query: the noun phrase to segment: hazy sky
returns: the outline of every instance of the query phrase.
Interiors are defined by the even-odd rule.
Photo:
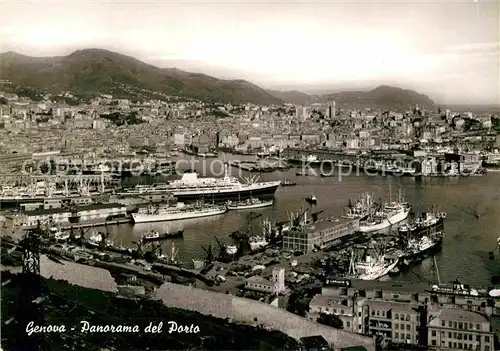
[[[499,1],[474,0],[462,1],[316,1],[301,2],[281,0],[272,2],[200,1],[185,2],[177,1],[70,1],[0,2],[2,17],[0,24],[0,51],[14,51],[33,56],[65,55],[77,49],[95,47],[119,51],[155,65],[202,72],[224,78],[244,78],[265,87],[297,87],[305,89],[316,86],[358,86],[384,83],[416,89],[441,103],[500,103],[500,42]]]

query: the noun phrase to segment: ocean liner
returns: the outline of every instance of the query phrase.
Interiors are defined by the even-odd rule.
[[[168,188],[179,201],[191,201],[205,198],[210,201],[245,200],[253,197],[257,197],[262,199],[275,197],[274,195],[281,182],[279,181],[255,182],[255,178],[249,179],[245,185],[234,177],[229,176],[227,163],[225,166],[225,174],[224,178],[198,178],[198,174],[194,172],[187,172],[183,174],[182,179],[173,181],[168,184]]]
[[[144,209],[140,209],[137,213],[132,213],[132,216],[134,223],[141,223],[165,221],[170,221],[195,218],[205,217],[217,215],[225,213],[228,209],[226,207],[199,203],[191,205],[187,205],[179,201],[175,206],[166,205],[157,207],[149,207]]]

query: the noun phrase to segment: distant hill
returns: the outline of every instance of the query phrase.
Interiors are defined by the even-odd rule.
[[[414,91],[383,85],[369,91],[351,91],[341,92],[323,95],[309,95],[295,91],[284,92],[272,90],[268,90],[271,94],[284,101],[296,104],[308,104],[318,102],[326,102],[330,100],[335,101],[338,108],[367,108],[390,109],[406,109],[414,106],[418,104],[421,107],[432,108],[436,107],[434,101],[427,96]]]
[[[281,100],[285,102],[294,104],[299,105],[305,105],[310,104],[318,100],[318,96],[313,95],[309,95],[305,93],[295,90],[289,91],[267,90],[270,94]]]
[[[77,51],[67,56],[47,57],[31,57],[12,52],[0,54],[0,59],[3,69],[2,78],[7,79],[18,85],[23,85],[55,92],[66,90],[83,94],[119,92],[122,84],[167,94],[217,101],[238,103],[249,102],[260,104],[282,104],[281,100],[270,94],[265,90],[247,81],[241,80],[222,80],[202,74],[186,72],[174,68],[164,69],[147,64],[132,57],[101,49],[86,49]]]

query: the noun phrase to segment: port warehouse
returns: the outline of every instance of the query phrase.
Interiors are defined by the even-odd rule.
[[[48,221],[57,223],[61,225],[71,225],[70,218],[76,214],[69,209],[65,208],[49,208],[47,209],[39,209],[18,214],[5,215],[6,219],[12,221],[13,226],[18,226],[22,225],[26,227],[35,227],[39,221],[44,222]],[[107,218],[117,216],[126,216],[127,212],[127,206],[120,204],[107,203],[105,204],[95,204],[80,206],[77,210],[77,215],[80,223],[95,221],[101,221],[105,222]]]
[[[322,249],[332,244],[337,240],[351,235],[359,230],[359,219],[334,218],[332,217],[318,220],[307,225],[303,228],[292,228],[283,232],[283,249],[297,251],[310,252],[316,249]]]
[[[361,334],[375,334],[382,335],[386,341],[403,344],[418,345],[450,349],[463,349],[487,351],[493,351],[494,333],[488,316],[498,312],[500,303],[487,303],[488,297],[484,294],[474,294],[469,287],[458,284],[448,287],[431,288],[428,284],[421,283],[386,281],[370,281],[341,278],[326,280],[320,294],[314,296],[309,305],[308,319],[315,320],[322,313],[337,315],[343,322],[344,330]]]

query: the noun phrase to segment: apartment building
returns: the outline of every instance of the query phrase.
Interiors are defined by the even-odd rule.
[[[312,298],[309,308],[309,318],[314,319],[320,313],[334,313],[344,322],[344,328],[357,333],[382,336],[384,341],[398,344],[435,346],[436,350],[449,349],[457,350],[461,349],[486,351],[494,349],[494,340],[491,324],[487,316],[492,313],[492,308],[484,301],[488,299],[469,287],[456,283],[451,286],[431,286],[424,284],[388,281],[338,280],[326,280],[321,293]]]
[[[494,338],[490,322],[487,316],[477,312],[469,311],[457,308],[441,308],[437,317],[431,320],[428,325],[428,334],[429,346],[434,350],[466,350],[489,351],[494,350]]]

